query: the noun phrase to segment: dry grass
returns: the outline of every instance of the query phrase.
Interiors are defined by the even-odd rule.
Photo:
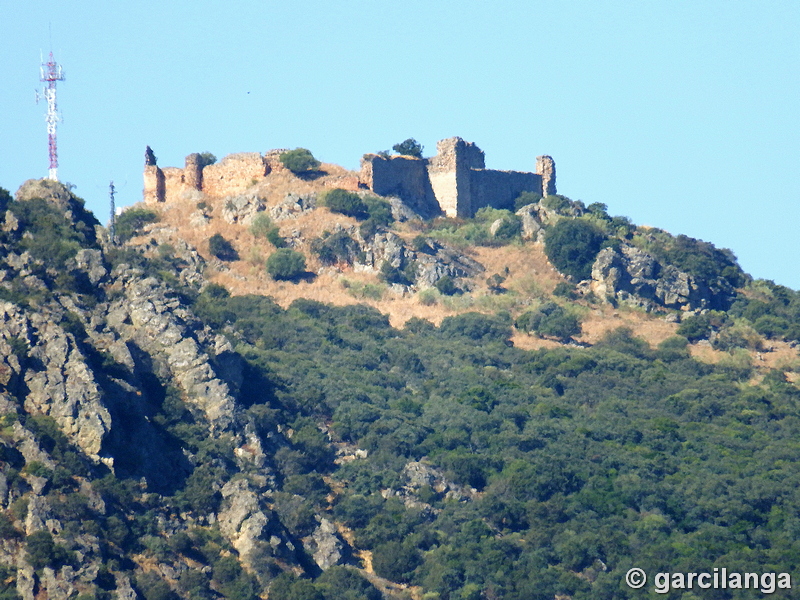
[[[352,268],[323,267],[310,251],[310,240],[337,226],[358,227],[357,220],[321,208],[277,223],[284,238],[299,234],[299,250],[306,256],[309,270],[317,273],[315,278],[295,283],[274,281],[266,273],[264,262],[274,248],[264,240],[256,239],[244,224],[229,224],[222,219],[223,199],[205,196],[201,199],[210,207],[205,212],[212,218],[205,227],[189,226],[191,215],[197,211],[198,195],[187,194],[186,198],[153,207],[161,213],[161,224],[176,231],[162,230],[166,234],[184,239],[209,262],[208,239],[217,232],[233,243],[242,260],[227,263],[223,269],[208,268],[207,275],[210,280],[223,285],[234,295],[255,294],[270,296],[282,307],[288,307],[295,299],[306,298],[341,306],[360,303],[369,305],[388,315],[393,326],[401,327],[413,317],[426,319],[438,325],[446,317],[468,310],[490,313],[505,309],[515,315],[551,297],[554,288],[563,278],[548,262],[542,245],[530,242],[497,247],[473,247],[466,252],[485,267],[485,272],[475,278],[472,293],[454,297],[436,297],[432,303],[423,303],[418,294],[402,293],[387,286],[379,299],[353,293],[360,287],[379,284],[375,272],[355,272]],[[596,305],[584,310],[580,343],[594,344],[610,331],[622,326],[630,328],[635,336],[644,338],[653,348],[676,333],[678,325],[663,318],[632,309],[614,309],[607,305]],[[276,170],[249,190],[266,200],[268,207],[278,204],[287,194],[322,193],[357,174],[335,165],[325,164],[321,167],[327,174],[315,180],[302,180],[285,170]],[[800,379],[800,353],[784,342],[771,342],[767,351],[749,353],[759,374],[776,367],[785,370],[793,380]],[[717,351],[706,344],[692,344],[689,349],[697,360],[713,363],[731,359],[729,353]],[[516,332],[512,339],[516,346],[525,349],[553,348],[560,343]],[[494,295],[488,289],[486,279],[495,273],[505,276],[506,294]],[[399,235],[409,240],[418,233],[406,223],[397,227]],[[351,283],[349,288],[343,285],[344,279]]]

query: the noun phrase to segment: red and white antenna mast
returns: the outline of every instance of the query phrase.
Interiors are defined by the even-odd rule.
[[[57,139],[57,124],[60,119],[57,111],[56,88],[57,81],[65,81],[62,67],[55,62],[52,51],[50,53],[48,62],[42,64],[40,71],[41,75],[40,80],[47,84],[44,89],[43,92],[48,104],[48,109],[46,118],[48,134],[49,156],[49,173],[48,178],[55,181],[58,180],[57,172],[58,164]]]

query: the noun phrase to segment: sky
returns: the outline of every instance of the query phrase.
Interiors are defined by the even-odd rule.
[[[59,179],[71,183],[103,223],[108,219],[108,182],[116,183],[118,207],[141,201],[144,148],[150,144],[162,166],[183,166],[187,153],[210,151],[219,158],[231,153],[305,146],[320,160],[356,169],[363,153],[384,150],[411,136],[424,145],[426,156],[434,154],[437,140],[458,135],[485,150],[487,168],[533,171],[537,155],[549,154],[556,160],[558,192],[578,201],[606,203],[611,214],[628,216],[636,223],[696,237],[733,250],[746,272],[800,290],[800,41],[800,1],[573,0],[560,2],[531,0],[406,0],[402,2],[336,1],[159,0],[115,1],[0,0],[0,186],[14,192],[24,180],[48,175],[46,104],[35,102],[41,56],[53,51],[67,78],[57,86],[62,121],[58,127]]]

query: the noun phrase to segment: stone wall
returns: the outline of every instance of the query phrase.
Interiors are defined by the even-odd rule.
[[[361,184],[379,195],[397,195],[413,208],[426,217],[440,211],[450,217],[470,218],[479,208],[488,206],[513,209],[513,201],[523,192],[530,191],[544,195],[555,194],[555,163],[549,155],[537,157],[536,173],[490,170],[485,169],[485,154],[473,143],[455,137],[439,141],[437,145],[437,155],[428,159],[419,159],[408,157],[384,157],[372,154],[366,155],[362,161]]]
[[[202,172],[203,192],[209,195],[219,197],[240,194],[265,177],[270,171],[270,167],[260,153],[240,153],[227,156],[217,163],[205,167]]]
[[[427,171],[427,160],[404,156],[386,157],[374,154],[367,154],[362,158],[359,182],[377,194],[383,196],[398,196],[407,204],[419,213],[425,215],[439,211]]]
[[[519,195],[524,192],[532,192],[541,193],[542,187],[542,177],[538,174],[526,172],[490,170],[470,170],[470,190],[473,203],[472,214],[480,208],[486,206],[503,209],[514,210],[514,202]]]
[[[542,196],[556,195],[556,178],[555,161],[551,156],[545,155],[537,157],[536,168],[536,172],[541,178]]]
[[[165,179],[163,171],[155,165],[146,165],[144,171],[144,189],[143,198],[145,203],[153,204],[165,201]]]

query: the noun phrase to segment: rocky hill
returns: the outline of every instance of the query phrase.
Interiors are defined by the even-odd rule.
[[[0,189],[0,576],[3,598],[194,600],[409,598],[628,598],[636,594],[621,583],[631,562],[655,571],[725,567],[793,572],[800,561],[796,538],[798,393],[794,384],[800,331],[800,294],[744,275],[731,253],[700,241],[644,227],[562,196],[522,195],[510,210],[484,208],[472,219],[422,219],[400,199],[339,188],[350,174],[329,164],[313,178],[278,169],[238,193],[219,196],[190,192],[171,202],[133,207],[119,217],[115,241],[67,187],[47,180],[26,182],[13,198]],[[291,273],[274,268],[278,254],[301,254],[305,264]]]

